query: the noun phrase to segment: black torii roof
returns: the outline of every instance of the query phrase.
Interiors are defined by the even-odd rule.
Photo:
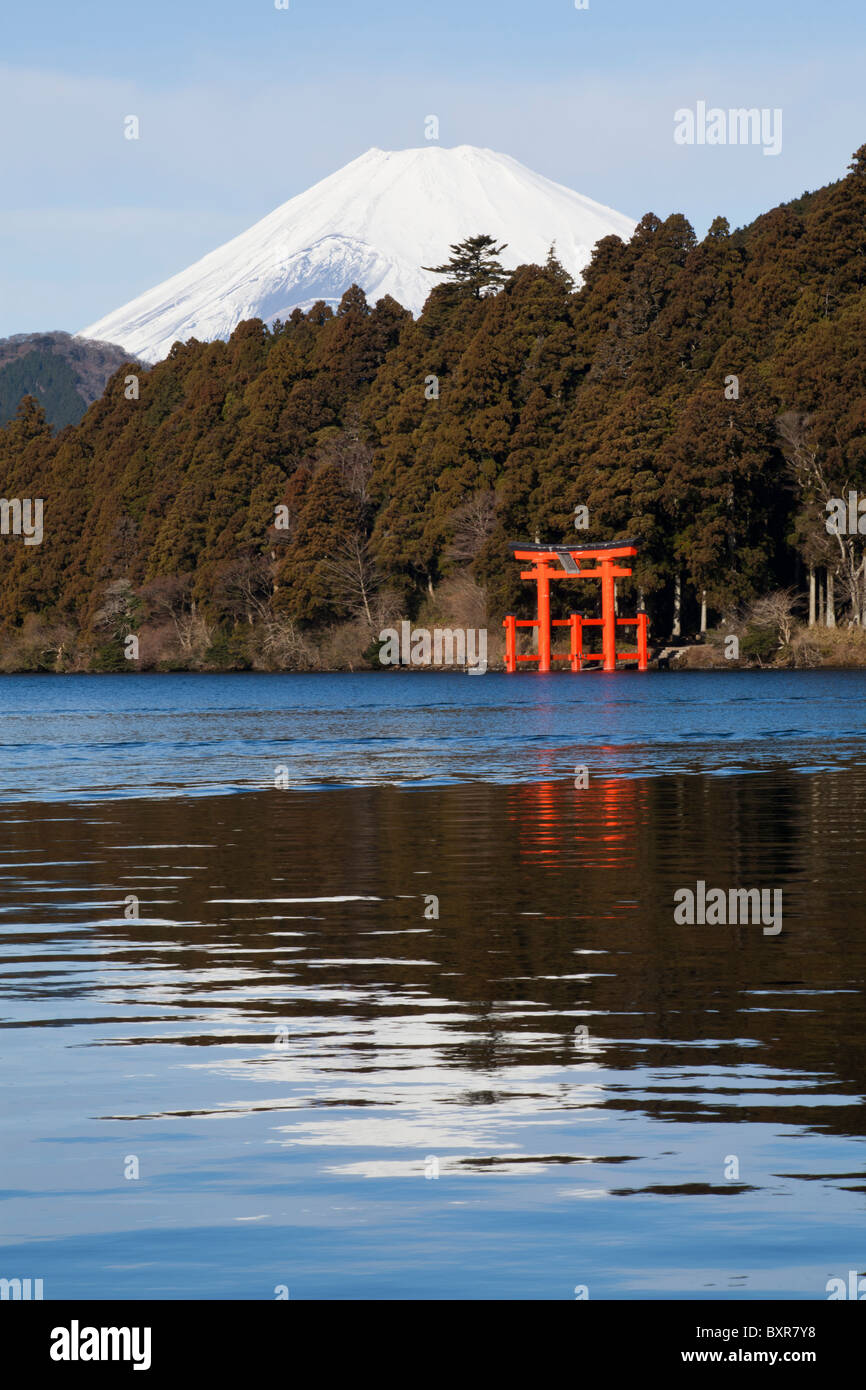
[[[574,550],[587,549],[595,550],[619,548],[626,546],[638,546],[641,538],[623,538],[618,540],[606,541],[593,541],[585,540],[572,543],[558,542],[547,543],[518,541],[510,543],[510,549],[549,553],[570,552]]]

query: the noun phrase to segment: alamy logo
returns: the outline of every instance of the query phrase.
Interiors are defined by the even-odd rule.
[[[409,621],[402,621],[399,634],[396,628],[383,629],[379,635],[379,660],[382,665],[431,666],[447,665],[468,668],[472,674],[485,673],[487,669],[487,629],[433,629],[412,629]]]
[[[825,509],[828,513],[825,523],[826,532],[832,535],[851,535],[866,534],[866,498],[861,499],[856,491],[849,491],[847,501],[841,498],[830,498],[825,505]]]
[[[674,921],[681,925],[739,925],[762,924],[764,935],[777,935],[782,930],[782,889],[735,889],[725,890],[718,888],[707,890],[705,881],[697,881],[695,889],[681,888],[674,892]]]
[[[859,1276],[855,1270],[849,1270],[847,1286],[844,1279],[840,1277],[830,1278],[825,1286],[830,1301],[846,1300],[866,1301],[866,1276]]]
[[[151,1328],[80,1326],[78,1319],[72,1321],[69,1327],[55,1327],[51,1333],[50,1358],[57,1361],[132,1361],[134,1370],[148,1370],[151,1365]]]
[[[0,535],[24,535],[24,545],[40,545],[43,539],[43,499],[4,499],[0,500]]]
[[[674,141],[681,145],[762,145],[764,156],[778,156],[782,148],[782,108],[732,108],[726,111],[722,108],[708,107],[706,101],[697,101],[695,110],[681,107],[674,114]]]
[[[43,1299],[43,1279],[17,1278],[0,1278],[0,1300],[26,1301]]]

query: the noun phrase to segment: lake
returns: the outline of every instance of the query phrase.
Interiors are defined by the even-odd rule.
[[[245,675],[0,677],[0,1021],[3,1031],[0,1277],[43,1278],[45,1298],[540,1299],[825,1299],[827,1280],[865,1269],[866,1087],[864,852],[866,848],[866,672],[741,673]],[[781,890],[785,917],[777,936],[756,925],[682,925],[674,919],[674,893],[702,881],[713,887]]]

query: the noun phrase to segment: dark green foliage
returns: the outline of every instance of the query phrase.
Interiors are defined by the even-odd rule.
[[[89,664],[89,669],[95,673],[126,673],[135,669],[134,664],[126,660],[122,643],[118,640],[114,640],[95,649]]]
[[[204,662],[207,667],[218,671],[241,670],[249,670],[251,663],[244,644],[240,637],[230,633],[219,632],[205,652]]]
[[[45,542],[38,548],[1,536],[0,624],[15,634],[37,613],[86,635],[100,663],[112,659],[105,642],[142,626],[156,667],[183,659],[163,636],[207,666],[229,669],[249,663],[258,638],[291,661],[309,628],[359,622],[373,640],[387,612],[413,616],[437,585],[469,573],[485,589],[491,620],[532,601],[509,555],[508,542],[520,538],[603,540],[635,534],[643,541],[632,584],[620,588],[626,606],[643,590],[656,633],[670,621],[675,579],[683,577],[686,612],[704,595],[711,611],[730,615],[759,594],[802,583],[804,564],[834,568],[838,601],[859,612],[856,583],[863,542],[827,543],[824,498],[866,485],[866,146],[844,179],[767,214],[734,234],[720,216],[700,243],[683,217],[644,216],[630,244],[603,238],[577,292],[555,258],[500,275],[490,237],[461,242],[417,321],[388,298],[371,308],[357,286],[347,292],[336,313],[322,303],[269,329],[256,319],[239,325],[229,342],[177,344],[166,360],[141,375],[139,400],[127,400],[120,371],[79,424],[54,438],[36,401],[26,400],[0,434],[1,496],[45,498]],[[47,663],[68,659],[68,638],[44,638]],[[583,588],[559,586],[562,607],[592,602]],[[589,531],[573,528],[577,506],[589,507]],[[756,632],[754,655],[764,659],[765,637]]]
[[[12,419],[23,396],[31,394],[40,402],[50,423],[58,429],[78,422],[86,409],[86,403],[78,392],[76,374],[66,361],[55,354],[40,350],[34,350],[0,367],[0,423],[5,423]]]
[[[507,248],[507,244],[496,246],[495,239],[484,233],[450,246],[451,256],[447,262],[437,267],[423,267],[434,273],[449,276],[448,283],[455,285],[462,291],[477,299],[492,290],[496,290],[507,281],[508,277],[497,257]]]
[[[43,407],[48,422],[57,430],[80,421],[89,405],[99,398],[111,376],[125,363],[132,363],[131,370],[146,370],[120,347],[76,337],[64,332],[21,334],[0,340],[0,426],[14,418],[20,402],[25,395],[32,395]]]
[[[740,644],[741,654],[748,659],[763,662],[770,662],[779,650],[778,632],[773,628],[756,625],[750,625],[742,637]]]

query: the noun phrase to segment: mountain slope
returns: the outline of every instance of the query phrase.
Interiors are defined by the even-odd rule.
[[[508,269],[523,263],[543,263],[553,242],[560,261],[576,279],[588,263],[594,243],[611,232],[627,240],[636,225],[629,218],[536,174],[508,156],[468,146],[449,149],[433,146],[391,153],[373,149],[306,192],[290,200],[254,226],[182,272],[88,327],[82,333],[116,342],[151,362],[163,358],[176,340],[227,338],[240,321],[257,316],[269,324],[321,299],[335,306],[353,282],[363,287],[371,303],[388,294],[417,315],[438,277],[420,268],[445,261],[450,244],[483,232],[509,244],[502,258]]]
[[[110,343],[91,341],[59,331],[42,333],[22,334],[0,340],[0,425],[13,419],[23,396],[32,395],[40,402],[51,425],[57,429],[79,422],[90,404],[101,396],[110,377],[124,364],[132,360],[132,354]]]

